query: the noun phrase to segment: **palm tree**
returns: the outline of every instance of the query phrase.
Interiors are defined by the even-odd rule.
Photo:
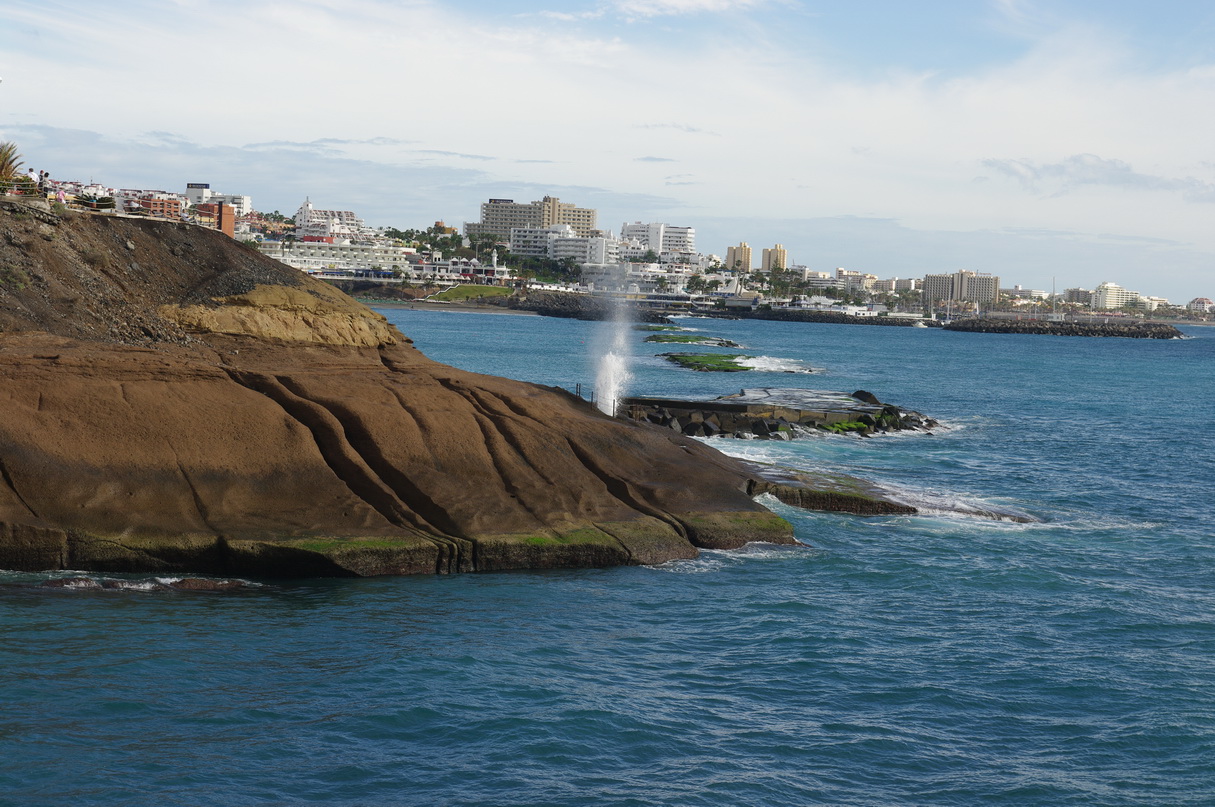
[[[11,142],[0,142],[0,180],[8,180],[14,178],[18,170],[23,164],[21,156],[17,151],[17,147],[15,143]]]
[[[13,180],[17,179],[19,169],[23,164],[14,142],[0,142],[0,193],[6,194],[13,190]]]

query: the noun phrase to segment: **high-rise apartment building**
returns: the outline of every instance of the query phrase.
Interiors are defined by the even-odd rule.
[[[999,297],[999,276],[963,270],[952,274],[926,275],[923,280],[922,299],[928,303],[939,300],[944,301],[970,301],[980,303],[994,303]]]
[[[509,199],[491,199],[480,205],[480,221],[464,223],[464,235],[470,237],[492,235],[506,240],[510,237],[512,228],[545,228],[561,224],[570,225],[578,236],[589,237],[597,235],[597,210],[580,208],[572,204],[560,202],[557,197],[546,196],[541,200],[528,203],[517,203]]]
[[[695,253],[695,229],[691,227],[679,227],[661,223],[647,223],[636,222],[622,224],[620,240],[624,242],[635,241],[658,254],[668,252]]]
[[[1091,309],[1111,310],[1120,308],[1128,303],[1138,302],[1141,295],[1137,292],[1126,289],[1115,283],[1106,281],[1100,284],[1091,294]]]
[[[781,244],[777,244],[773,247],[763,249],[761,259],[761,271],[765,273],[769,273],[775,268],[784,269],[788,267],[788,260],[787,251]]]
[[[750,272],[752,268],[752,250],[746,242],[742,242],[737,246],[732,246],[727,248],[726,260],[724,267],[728,270],[735,270],[745,272]]]

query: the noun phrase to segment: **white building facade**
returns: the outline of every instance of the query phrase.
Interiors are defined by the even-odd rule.
[[[225,204],[233,207],[237,216],[243,216],[253,212],[251,197],[247,195],[223,194],[211,190],[209,183],[188,183],[185,197],[190,205],[209,204]]]
[[[294,217],[297,241],[324,241],[330,243],[336,243],[374,237],[375,231],[367,227],[362,219],[351,211],[329,210],[317,210],[307,197]]]
[[[1106,281],[1100,284],[1091,294],[1091,308],[1095,310],[1113,310],[1118,309],[1129,303],[1136,303],[1141,295],[1136,291],[1128,290],[1115,283]]]

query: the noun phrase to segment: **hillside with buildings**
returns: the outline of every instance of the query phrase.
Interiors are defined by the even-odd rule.
[[[65,205],[125,215],[183,221],[214,227],[303,272],[328,280],[361,280],[434,289],[461,283],[526,286],[538,282],[575,293],[625,295],[657,305],[698,309],[781,307],[871,316],[893,313],[949,318],[970,313],[1001,311],[1032,316],[1093,314],[1205,319],[1215,312],[1215,303],[1203,296],[1181,305],[1107,281],[1092,289],[1069,287],[1058,293],[1003,284],[999,276],[972,270],[930,271],[915,277],[882,277],[876,273],[840,268],[813,268],[797,261],[781,243],[754,250],[745,240],[725,248],[723,256],[698,249],[696,227],[658,222],[624,222],[617,231],[601,228],[598,212],[551,196],[528,202],[493,197],[480,205],[477,218],[459,229],[440,222],[419,230],[369,226],[355,211],[317,207],[307,198],[293,215],[257,212],[249,195],[218,193],[207,183],[188,183],[185,192],[113,188],[94,183],[48,180],[38,193]]]

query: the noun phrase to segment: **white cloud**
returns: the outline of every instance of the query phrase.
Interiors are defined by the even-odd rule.
[[[1084,186],[1100,186],[1137,191],[1141,190],[1179,192],[1186,201],[1215,203],[1215,183],[1207,182],[1192,177],[1178,178],[1151,175],[1134,171],[1130,164],[1117,159],[1106,159],[1090,154],[1072,155],[1057,163],[1045,164],[1025,160],[1003,159],[990,159],[982,161],[985,166],[1018,180],[1027,190],[1061,195]]]
[[[610,0],[609,7],[626,17],[637,18],[704,13],[716,13],[734,11],[744,11],[770,4],[772,0]]]
[[[258,197],[271,199],[273,171],[281,171],[281,206],[311,186],[349,195],[326,204],[362,210],[369,218],[406,226],[476,215],[476,197],[553,194],[582,205],[603,204],[604,221],[664,218],[700,228],[701,220],[736,221],[738,230],[705,230],[704,249],[718,252],[738,240],[761,241],[747,230],[760,220],[841,222],[845,216],[898,222],[906,232],[1065,231],[1177,242],[1215,255],[1215,232],[1208,220],[1215,182],[1207,133],[1215,130],[1215,66],[1144,70],[1119,41],[1103,39],[1094,27],[1061,25],[1024,0],[986,6],[1016,29],[1019,58],[940,73],[857,69],[775,36],[764,14],[729,14],[777,7],[781,0],[585,0],[597,19],[565,20],[461,12],[459,2],[390,2],[386,0],[244,0],[240,14],[218,14],[202,0],[134,1],[104,8],[56,0],[8,0],[0,6],[0,50],[11,56],[0,89],[0,139],[17,136],[27,159],[49,169],[56,163],[121,184],[129,173],[166,187],[223,173],[227,192],[242,192],[241,172],[256,178]],[[186,55],[157,71],[129,53]],[[639,155],[678,160],[679,177],[665,174]],[[745,23],[762,46],[737,47],[739,25]],[[814,232],[801,247],[802,259],[819,265]],[[810,15],[782,14],[776,25],[809,25]],[[32,137],[35,123],[59,131],[55,138]],[[654,25],[626,25],[621,18],[653,20]],[[796,249],[793,233],[773,238]]]

